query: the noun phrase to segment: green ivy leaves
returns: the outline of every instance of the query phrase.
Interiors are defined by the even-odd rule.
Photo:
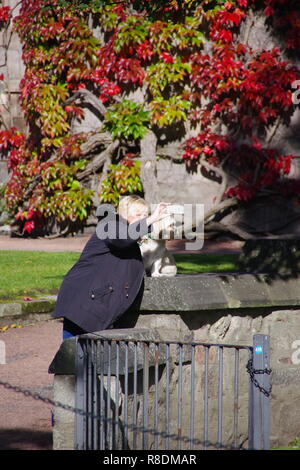
[[[149,89],[155,99],[169,86],[171,91],[175,84],[184,82],[184,79],[187,78],[191,71],[191,66],[189,63],[183,62],[179,56],[172,62],[168,62],[160,61],[152,65],[147,68],[146,81],[149,85]]]
[[[187,115],[191,105],[189,101],[182,99],[180,95],[178,96],[172,96],[168,99],[165,99],[161,96],[156,97],[156,99],[152,100],[150,104],[150,112],[152,120],[160,127],[168,126],[176,122],[184,121],[187,119]]]
[[[110,131],[114,139],[124,137],[122,138],[137,140],[143,138],[147,131],[150,121],[149,113],[143,109],[143,106],[130,100],[124,100],[120,103],[118,103],[110,107],[105,116],[105,128]]]
[[[127,194],[135,194],[139,193],[142,194],[143,189],[140,177],[140,161],[126,161],[126,158],[124,163],[112,164],[109,167],[108,177],[102,182],[102,191],[100,195],[101,201],[104,202],[111,203],[117,206],[120,196]]]
[[[144,42],[148,36],[148,32],[150,23],[142,18],[135,16],[127,16],[126,21],[119,24],[118,29],[118,33],[115,42],[115,51],[119,54],[124,46],[128,46],[132,44],[140,44]]]

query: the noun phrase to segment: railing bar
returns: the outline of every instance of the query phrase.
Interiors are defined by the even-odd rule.
[[[125,341],[125,390],[125,396],[124,411],[125,429],[124,431],[125,439],[126,444],[128,441],[128,393],[128,341]]]
[[[178,444],[178,449],[181,450],[181,442],[180,438],[182,434],[182,349],[183,347],[180,343],[179,348],[179,364],[178,391],[178,406],[177,413],[178,417],[177,426]]]
[[[155,386],[154,407],[154,428],[157,432],[158,430],[158,373],[159,353],[159,345],[155,344],[154,352],[155,370]],[[159,435],[155,434],[154,439],[154,450],[157,450],[158,446],[158,436]]]
[[[87,344],[86,342],[82,342],[83,360],[83,401],[85,409],[87,412],[88,401],[87,394],[88,396],[87,383],[88,374],[87,351]],[[83,438],[82,449],[85,450],[87,449],[87,438],[88,420],[88,416],[85,416],[83,421],[84,425],[83,433],[82,434]]]
[[[104,388],[104,374],[103,376],[104,367],[103,362],[104,364],[104,343],[102,339],[100,342],[100,362],[99,366],[100,376],[100,411],[101,417],[104,417],[106,413],[105,412]],[[103,419],[101,419],[100,424],[100,450],[104,450],[105,448],[105,429],[106,425],[104,424]]]
[[[119,449],[118,448],[118,441],[119,427],[118,420],[119,400],[119,361],[120,343],[116,341],[116,371],[115,398],[115,422],[114,443],[114,449],[121,450]]]
[[[217,446],[221,447],[222,443],[222,405],[223,383],[223,347],[219,345],[218,350],[218,364],[219,368],[218,379],[218,431]]]
[[[235,350],[234,373],[234,432],[234,447],[237,448],[238,424],[238,410],[239,402],[238,398],[239,380],[239,350],[237,349]]]
[[[144,351],[143,384],[143,425],[144,429],[147,429],[148,425],[148,400],[149,378],[149,343],[145,342],[144,345]],[[148,447],[148,435],[144,430],[143,434],[142,443],[142,449],[147,451]]]
[[[96,412],[99,417],[101,416],[101,409],[100,388],[100,382],[98,374],[99,368],[99,343],[97,340],[96,345],[96,359],[95,363],[96,383],[96,399],[97,407]],[[96,448],[98,450],[100,450],[101,446],[100,441],[100,434],[101,418],[98,420],[96,420],[96,424],[97,428],[96,431],[97,435]]]
[[[167,340],[169,341],[159,340],[151,340],[151,343],[158,344],[165,344],[167,343],[171,345],[175,345],[179,344],[183,345],[202,346],[210,346],[228,348],[235,348],[248,350],[252,348],[252,346],[227,343],[209,343],[205,342],[183,341],[175,341]],[[120,338],[110,338],[106,340],[111,342],[115,341],[120,341]],[[150,342],[147,340],[141,340],[135,339],[136,342],[139,343]],[[90,336],[92,339],[95,335],[97,339],[99,338],[97,334],[91,332]],[[86,334],[84,338],[85,340],[86,338]],[[81,337],[80,335],[79,338]]]
[[[133,425],[136,426],[137,424],[137,342],[134,342],[134,365],[133,382],[134,380],[133,387]],[[134,428],[133,433],[133,448],[135,451],[137,444],[137,432]]]
[[[85,409],[88,414],[89,406],[89,367],[88,346],[88,340],[85,344],[85,373]],[[85,438],[85,444],[84,449],[88,451],[88,443],[89,423],[89,417],[87,413],[86,419]]]
[[[112,439],[112,434],[111,430],[112,426],[111,415],[112,415],[111,411],[111,342],[109,339],[107,343],[108,347],[108,360],[107,381],[107,419],[111,421],[107,421],[107,441],[108,449],[111,450],[112,446],[111,437]]]
[[[92,407],[92,411],[93,415],[97,416],[98,414],[97,403],[98,403],[97,396],[97,378],[96,357],[97,357],[95,352],[96,346],[96,345],[95,341],[92,341],[92,374],[93,392]],[[93,450],[97,450],[97,436],[98,420],[96,419],[92,419],[93,439]]]
[[[93,426],[93,421],[91,417],[92,409],[93,392],[92,383],[92,351],[91,340],[89,340],[88,343],[88,356],[87,354],[88,360],[88,379],[87,388],[88,386],[87,397],[88,401],[87,406],[87,410],[89,414],[88,421],[88,439],[87,448],[88,450],[92,450],[93,434],[92,436]]]
[[[209,350],[210,346],[206,346],[204,347],[205,353],[205,362],[204,383],[204,449],[207,449],[208,443],[208,368]]]
[[[165,400],[166,406],[166,424],[165,422],[166,428],[166,432],[167,436],[170,434],[170,381],[170,343],[166,343],[166,402]],[[166,437],[165,442],[165,449],[169,451],[169,438],[170,437]]]
[[[195,347],[191,345],[191,380],[190,384],[191,392],[190,415],[190,449],[193,449],[194,446],[192,441],[194,438],[194,430],[195,400]]]

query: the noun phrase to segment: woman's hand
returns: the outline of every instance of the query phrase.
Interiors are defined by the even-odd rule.
[[[170,204],[172,203],[162,202],[158,204],[153,213],[146,219],[147,223],[147,225],[150,225],[164,218],[169,215],[168,209],[167,209]]]

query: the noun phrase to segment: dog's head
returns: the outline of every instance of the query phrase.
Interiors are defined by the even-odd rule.
[[[152,239],[161,240],[166,240],[174,238],[174,235],[176,231],[176,222],[175,218],[173,214],[169,214],[169,215],[159,221],[155,222],[152,226],[151,231],[151,237]]]

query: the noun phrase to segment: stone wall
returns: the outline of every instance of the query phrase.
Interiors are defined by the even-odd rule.
[[[12,32],[11,24],[7,29],[0,31],[0,73],[3,73],[5,78],[3,82],[0,82],[0,108],[1,118],[7,128],[14,126],[22,132],[26,132],[26,123],[21,110],[19,100],[20,93],[19,90],[19,85],[24,73],[25,68],[22,59],[22,47],[18,35]],[[7,164],[5,159],[0,155],[0,183],[5,182],[8,176]],[[17,16],[20,6],[18,0],[4,0],[2,3],[3,6],[10,6],[13,10],[13,17]]]
[[[295,351],[293,347],[294,342],[300,339],[300,324],[299,320],[300,310],[296,309],[265,311],[261,311],[258,307],[257,311],[209,312],[177,314],[154,314],[140,315],[136,324],[137,328],[156,328],[166,332],[177,327],[183,335],[193,331],[193,341],[222,342],[229,344],[251,344],[253,334],[265,334],[270,335],[271,345],[272,392],[271,397],[271,446],[286,445],[295,438],[300,436],[299,430],[300,414],[300,365],[292,364],[292,356]],[[228,367],[225,371],[225,383],[232,382],[231,372]],[[241,399],[246,401],[247,393],[243,382],[244,392]],[[225,409],[230,407],[228,400]],[[226,418],[230,421],[230,416]]]
[[[236,276],[194,275],[196,276],[178,276],[172,279],[162,279],[146,278],[145,292],[140,312],[124,316],[114,325],[116,329],[101,334],[121,334],[122,328],[135,328],[131,331],[156,331],[162,340],[195,341],[211,343],[252,345],[253,334],[269,334],[271,345],[271,381],[272,385],[271,402],[271,446],[282,446],[299,437],[300,403],[300,365],[292,358],[297,359],[296,341],[300,341],[300,298],[298,297],[297,280],[267,282],[263,276],[240,275]],[[223,412],[224,442],[230,442],[233,416],[232,400],[233,386],[233,357],[224,351],[224,371]],[[240,375],[239,442],[246,442],[247,435],[248,377],[245,368],[247,358],[244,356],[240,364]],[[71,377],[74,372],[74,350],[67,352],[65,341],[52,364],[51,372],[59,375]],[[182,376],[185,395],[182,403],[183,431],[188,434],[190,406],[190,364],[188,360],[184,362]],[[196,392],[197,418],[200,424],[203,415],[203,385],[204,363],[203,353],[198,352],[196,362]],[[210,402],[212,409],[211,422],[216,421],[217,405],[217,376],[218,366],[216,354],[210,355]],[[175,361],[172,378],[172,414],[176,417],[178,375],[178,361]],[[72,448],[73,443],[70,439],[57,442],[57,448]],[[161,370],[160,383],[163,391],[165,385],[165,370]],[[216,423],[211,430],[210,438],[212,442],[216,436]],[[149,404],[153,406],[153,390]],[[163,394],[159,403],[163,406]],[[58,399],[64,395],[55,395]],[[64,379],[59,379],[61,384]]]

